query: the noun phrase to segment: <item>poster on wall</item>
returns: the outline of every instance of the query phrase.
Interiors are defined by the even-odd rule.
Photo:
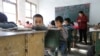
[[[90,3],[86,3],[88,4],[82,4],[69,6],[57,7],[55,9],[55,16],[57,17],[58,16],[62,16],[65,20],[65,18],[69,18],[74,22],[75,22],[78,16],[78,12],[81,11],[83,11],[86,15],[88,18],[89,19],[90,6]]]

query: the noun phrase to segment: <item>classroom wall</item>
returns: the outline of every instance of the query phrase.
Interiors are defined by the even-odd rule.
[[[38,4],[38,0],[26,0],[32,2],[35,4]]]
[[[49,22],[55,18],[55,7],[67,6],[74,5],[82,4],[89,3],[91,4],[90,9],[90,20],[89,24],[98,24],[96,23],[100,22],[100,5],[99,7],[100,3],[99,4],[100,0],[39,0],[39,13],[43,15],[45,24],[48,25]]]
[[[25,1],[27,0],[17,0],[17,10],[18,16],[17,14],[18,17],[18,21],[19,19],[25,21],[22,19],[25,19]],[[37,5],[37,13],[38,11],[38,0],[28,0],[28,1],[33,3]],[[2,1],[3,0],[0,0],[0,12],[3,12]]]
[[[2,0],[0,0],[0,12],[2,12]]]

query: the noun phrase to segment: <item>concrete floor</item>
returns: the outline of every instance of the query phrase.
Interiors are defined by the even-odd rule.
[[[71,50],[70,55],[68,52],[67,56],[87,56],[87,51],[90,46],[89,44],[87,45],[86,45],[83,43],[76,43],[76,45],[73,49],[72,47]],[[59,51],[58,56],[61,56],[60,52]],[[47,54],[47,56],[48,56],[48,55]],[[52,55],[51,54],[51,56],[52,56]],[[54,55],[53,54],[53,56],[54,56]]]
[[[77,43],[75,48],[71,48],[71,50],[70,55],[68,52],[67,56],[87,56],[87,52],[89,47],[90,47],[90,45],[86,45],[81,43]],[[57,56],[62,56],[60,54]]]
[[[85,45],[81,43],[77,43],[75,48],[71,48],[71,53],[66,56],[87,56],[87,52],[89,47],[91,46],[89,45]]]

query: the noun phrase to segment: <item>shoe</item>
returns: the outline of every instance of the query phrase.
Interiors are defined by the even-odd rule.
[[[84,43],[87,45],[87,42]]]
[[[79,41],[79,43],[82,43],[82,41]]]

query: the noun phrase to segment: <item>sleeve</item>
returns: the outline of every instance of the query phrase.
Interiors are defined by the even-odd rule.
[[[71,31],[75,29],[74,28],[73,26],[67,26],[69,31],[70,29]]]
[[[64,27],[64,31],[66,35],[66,37],[65,35],[67,41],[68,36],[68,27]]]

